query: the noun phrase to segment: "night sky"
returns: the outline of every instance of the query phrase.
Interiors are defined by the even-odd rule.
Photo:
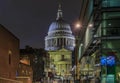
[[[50,24],[54,21],[55,21],[57,14],[58,4],[58,0],[0,0],[0,24],[1,24],[14,34],[16,37],[20,39],[20,48],[24,48],[27,44],[28,45],[34,48],[44,48],[44,39],[47,34],[49,27]],[[65,20],[67,20],[68,23],[72,23],[74,21],[78,19],[80,10],[80,0],[63,0],[62,3],[63,16]]]

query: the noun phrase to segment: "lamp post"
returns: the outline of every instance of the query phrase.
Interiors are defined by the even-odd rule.
[[[75,41],[75,51],[74,51],[74,55],[75,55],[75,65],[76,65],[76,69],[75,69],[75,75],[74,75],[75,77],[74,77],[74,83],[76,80],[80,78],[78,76],[79,76],[79,72],[78,72],[78,63],[79,61],[78,61],[78,58],[77,58],[78,56],[77,55],[78,55],[79,43],[80,40],[79,39],[78,36],[80,35],[80,37],[82,37],[81,39],[83,38],[84,39],[83,37],[85,37],[84,34],[86,34],[86,29],[89,28],[93,27],[93,24],[90,23],[90,24],[87,24],[87,25],[81,25],[79,21],[78,22],[76,22],[75,26],[74,26],[74,31],[75,31],[75,38],[76,38],[76,41]],[[86,27],[88,27],[86,28]],[[80,34],[81,34],[81,35]],[[88,63],[89,64],[89,63]],[[88,71],[89,72],[89,71]],[[77,76],[78,75],[78,76]]]
[[[78,38],[79,32],[81,28],[81,25],[79,21],[75,23],[74,24],[74,29],[73,27],[75,34],[75,42],[74,55],[74,68],[75,66],[74,70],[73,79],[74,79],[74,83],[76,82],[77,78],[78,68],[77,70],[78,64],[77,66],[78,62],[77,56],[78,54],[78,50],[77,52],[78,48]]]

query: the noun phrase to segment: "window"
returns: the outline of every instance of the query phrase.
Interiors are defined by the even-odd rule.
[[[120,24],[120,12],[105,12],[107,13],[103,13],[103,19],[102,24],[103,32],[103,36],[119,36],[120,34],[120,30],[119,26],[120,28],[119,22]]]
[[[11,54],[9,54],[9,64],[11,64]]]
[[[66,60],[64,59],[64,55],[62,55],[61,58],[62,61]]]
[[[8,52],[8,58],[9,66],[11,63],[11,57],[12,53],[10,49]]]
[[[102,6],[105,7],[120,7],[120,0],[103,0],[102,2]]]

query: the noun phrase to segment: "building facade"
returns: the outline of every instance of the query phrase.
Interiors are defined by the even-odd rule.
[[[45,50],[47,50],[50,56],[50,70],[55,78],[55,76],[58,76],[59,78],[63,77],[65,79],[69,79],[67,78],[71,77],[71,75],[70,71],[72,67],[72,51],[74,50],[75,40],[74,35],[73,37],[72,32],[70,26],[63,18],[61,7],[61,4],[59,4],[59,8],[58,9],[56,21],[52,22],[50,26],[48,31],[48,35],[45,38]]]
[[[19,39],[15,36],[3,26],[1,24],[0,26],[0,83],[22,83],[20,82],[15,80],[16,78],[16,74],[19,62]]]
[[[47,53],[44,49],[40,48],[42,49],[36,49],[29,46],[25,46],[27,47],[25,49],[21,49],[20,52],[20,62],[28,65],[29,66],[25,67],[27,71],[28,67],[32,68],[32,73],[33,71],[32,75],[34,75],[29,77],[31,78],[32,76],[32,79],[33,83],[36,83],[41,81],[42,79],[43,81],[44,75],[44,68],[45,64],[43,64],[47,62],[46,61],[45,62]],[[28,72],[30,71],[31,72],[29,69]],[[27,76],[26,73],[25,75]],[[23,70],[25,70],[24,68]]]
[[[119,46],[120,38],[120,24],[119,26],[120,20],[120,0],[81,0],[81,4],[80,19],[82,26],[79,38],[80,38],[79,43],[78,55],[80,62],[80,78],[83,83],[87,81],[91,82],[92,83],[114,83],[119,83],[120,81],[120,61],[119,52],[120,44]]]
[[[34,83],[32,82],[33,80],[33,71],[31,66],[29,65],[31,64],[27,64],[30,62],[26,63],[28,62],[24,59],[24,61],[21,61],[18,66],[17,72],[16,76],[17,74],[16,79],[16,80],[21,81],[23,82],[21,83]]]

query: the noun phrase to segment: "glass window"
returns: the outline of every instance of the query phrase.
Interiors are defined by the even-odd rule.
[[[111,50],[115,49],[115,50],[120,48],[120,43],[119,45],[120,40],[118,39],[111,40],[107,39],[109,40],[103,40],[102,43],[102,47],[103,49],[107,49]]]
[[[85,20],[89,20],[89,16],[90,17],[93,10],[93,0],[91,0],[89,4],[88,2],[88,5],[86,9],[88,9],[86,11]]]
[[[119,26],[120,20],[120,12],[106,12],[108,13],[103,13],[103,17],[102,26],[103,31],[102,29],[103,33],[102,35],[105,36],[120,36],[120,24]]]
[[[106,40],[102,40],[102,55],[109,56],[114,55],[118,58],[120,58],[119,54],[120,54],[119,48],[120,50],[120,43],[119,45],[120,40],[118,39],[116,39],[112,40],[108,39]]]
[[[11,62],[12,52],[10,49],[8,52],[9,61],[8,59],[9,63],[10,66]]]
[[[105,7],[120,7],[120,0],[103,0],[102,2],[102,6]]]
[[[104,20],[103,23],[103,27],[102,25],[103,29],[103,36],[120,36],[120,24],[119,26],[120,20],[116,19],[117,20]]]
[[[112,17],[117,18],[119,17],[120,19],[120,12],[107,12],[103,13],[103,19],[112,19],[114,18]]]
[[[119,39],[115,39],[111,40],[112,39],[105,39],[107,40],[102,40],[102,51],[101,49],[102,53],[102,56],[114,56],[115,58],[116,64],[117,62],[117,60],[118,62],[120,58],[119,54],[120,56],[120,43],[119,45],[120,40]]]

